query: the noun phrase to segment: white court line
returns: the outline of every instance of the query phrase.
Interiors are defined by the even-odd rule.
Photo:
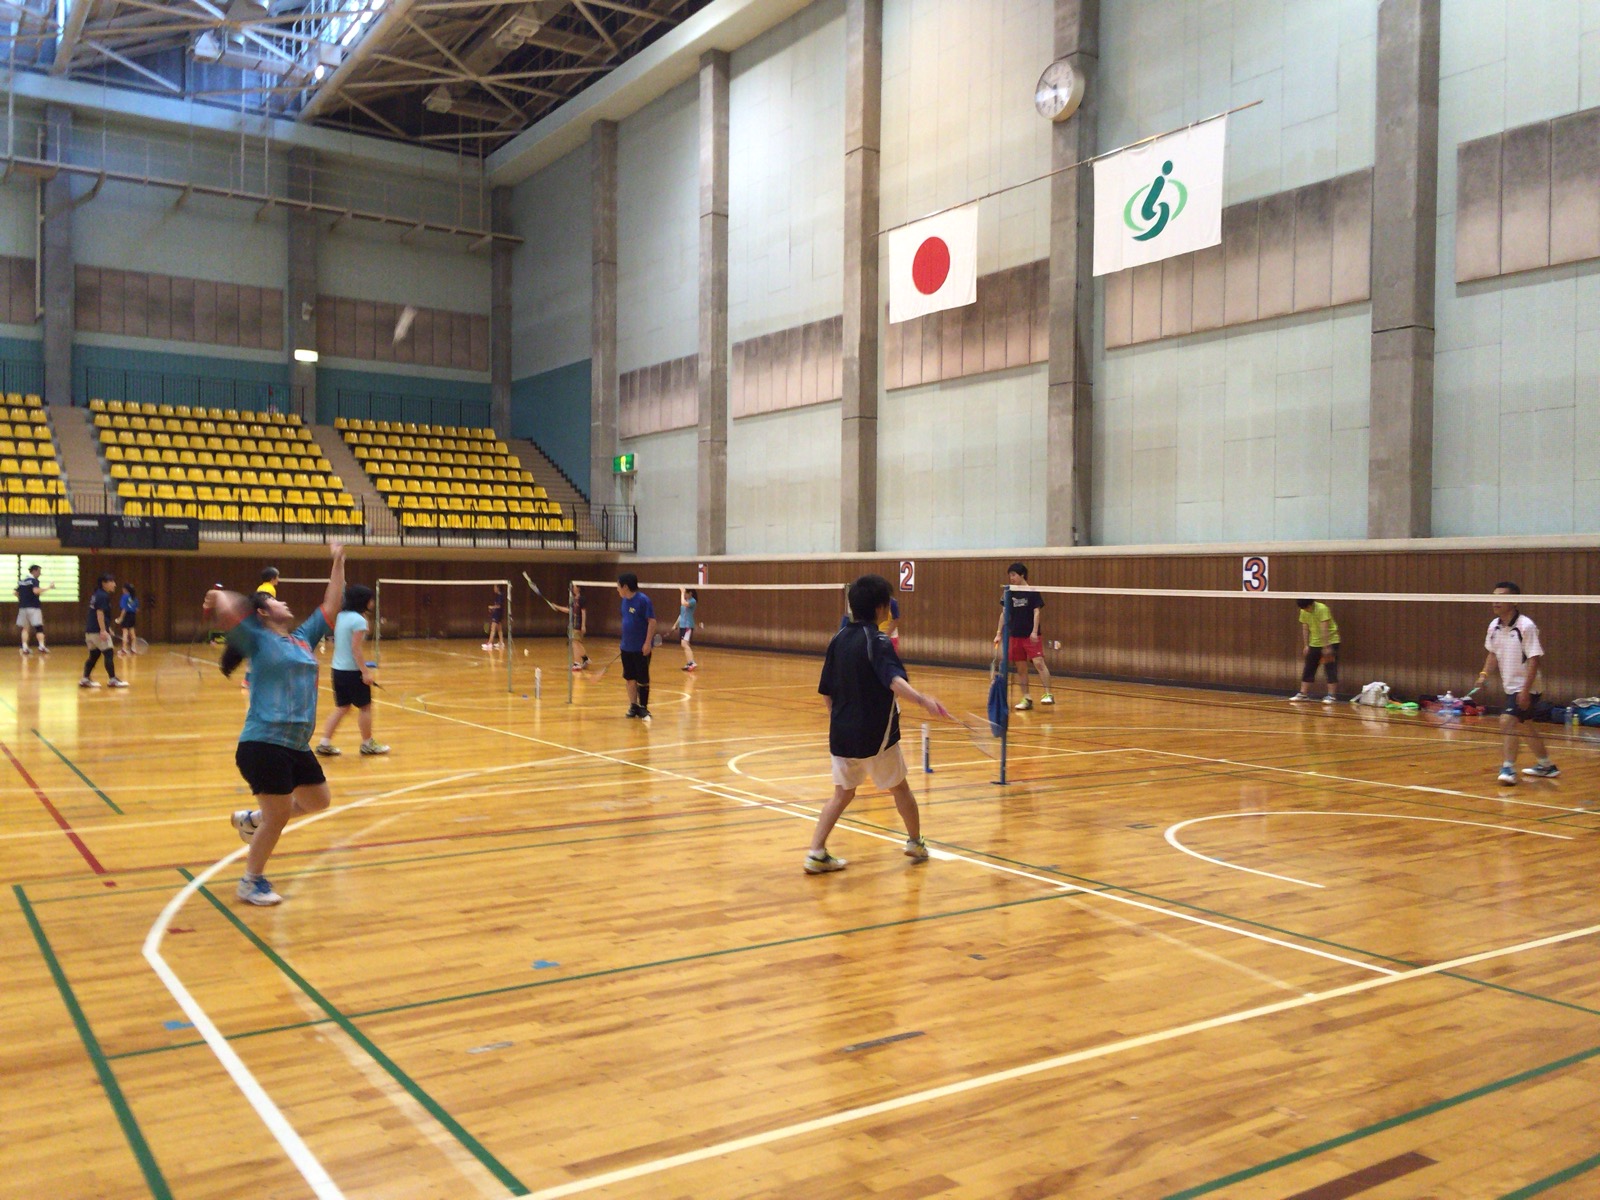
[[[187,901],[218,873],[247,854],[250,846],[244,844],[192,878],[167,904],[153,924],[143,944],[143,956],[258,1115],[320,1200],[342,1200],[344,1195],[283,1114],[160,953],[165,932]],[[302,817],[293,826],[297,829],[338,813],[345,813],[378,799],[429,786],[444,785],[503,771],[521,769],[533,764],[520,763],[479,769],[408,787]]]
[[[1314,817],[1339,816],[1366,819],[1401,820],[1442,823],[1490,829],[1562,840],[1573,840],[1570,836],[1479,822],[1396,814],[1364,813],[1324,810],[1286,810],[1282,811],[1252,811],[1223,813],[1189,819],[1170,826],[1165,833],[1165,840],[1182,853],[1218,866],[1316,889],[1323,889],[1326,885],[1246,867],[1202,854],[1187,847],[1177,837],[1178,832],[1190,825],[1223,819],[1282,816],[1307,816]]]
[[[1512,799],[1502,794],[1487,796],[1461,791],[1421,785],[1413,785],[1343,776],[1184,753],[1161,749],[1139,748],[1146,753],[1248,769],[1290,774],[1310,778],[1375,787],[1383,787],[1432,794],[1579,814],[1591,814],[1596,810]]]
[[[1041,882],[1059,890],[1080,892],[1083,896],[1138,908],[1143,910],[1384,975],[1397,974],[1394,970],[1238,927],[1102,890],[1092,890],[1051,877],[945,850],[929,848],[935,856],[978,866],[988,870]],[[818,811],[792,801],[776,800],[751,791],[724,784],[719,786],[757,798],[773,810],[813,821]],[[899,840],[873,830],[865,829],[843,817],[837,828],[862,835],[892,841]]]
[[[1341,998],[1600,933],[1600,924],[1431,965],[1202,1020],[1077,1051],[805,1121],[537,1191],[531,1194],[531,1200],[554,1200],[786,1140],[1089,1061]]]

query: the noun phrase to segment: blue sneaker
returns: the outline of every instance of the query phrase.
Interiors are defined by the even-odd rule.
[[[1518,783],[1516,772],[1514,766],[1510,764],[1504,764],[1500,770],[1498,776],[1498,781],[1501,785],[1508,786],[1514,786]]]
[[[258,877],[252,880],[246,877],[239,881],[237,892],[238,898],[253,905],[262,906],[272,906],[281,903],[282,897],[274,891],[269,881],[264,877]]]
[[[1542,763],[1523,769],[1522,775],[1541,778],[1557,778],[1560,774],[1559,768],[1553,763]]]

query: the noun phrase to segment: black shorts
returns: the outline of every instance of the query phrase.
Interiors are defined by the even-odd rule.
[[[353,706],[361,710],[368,707],[372,704],[371,687],[364,682],[360,671],[336,670],[331,672],[336,707],[342,708]]]
[[[1301,681],[1309,683],[1314,680],[1319,665],[1323,666],[1325,682],[1338,683],[1338,658],[1341,647],[1337,642],[1325,647],[1308,647],[1305,656]],[[1322,656],[1325,650],[1331,653],[1330,661],[1322,663]]]
[[[620,654],[624,680],[647,686],[650,682],[650,665],[651,657],[640,651],[624,651]]]
[[[1535,714],[1540,708],[1542,693],[1531,693],[1529,706],[1525,710],[1518,707],[1516,694],[1507,694],[1503,714],[1511,717],[1520,723],[1534,719]]]
[[[119,622],[119,626],[124,629],[134,629],[136,626],[136,614],[132,613],[123,613]]]
[[[488,615],[489,622],[497,624],[504,622],[504,609],[490,609]]]
[[[326,783],[326,777],[316,757],[309,748],[294,750],[264,742],[247,741],[237,744],[235,763],[253,795],[289,795],[300,787]]]

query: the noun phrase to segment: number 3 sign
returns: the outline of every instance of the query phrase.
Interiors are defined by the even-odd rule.
[[[1269,590],[1268,558],[1264,556],[1247,556],[1243,558],[1242,571],[1243,591],[1255,593],[1265,592]]]

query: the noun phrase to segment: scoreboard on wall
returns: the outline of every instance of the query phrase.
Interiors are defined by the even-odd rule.
[[[198,551],[199,521],[190,519],[131,517],[114,514],[79,514],[58,517],[58,538],[63,548],[94,549],[128,549]]]

